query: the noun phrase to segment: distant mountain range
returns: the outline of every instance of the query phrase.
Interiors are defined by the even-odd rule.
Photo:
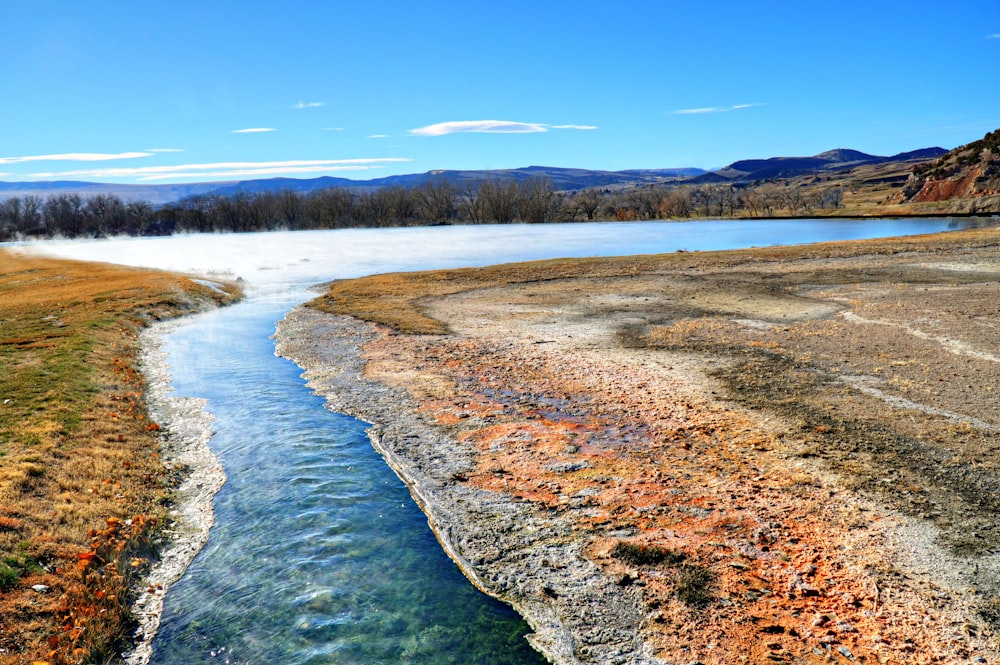
[[[594,187],[610,187],[671,182],[683,180],[705,173],[702,168],[639,169],[618,171],[608,171],[538,166],[499,170],[437,170],[419,174],[396,175],[367,180],[356,180],[333,177],[321,177],[308,179],[278,178],[223,182],[156,185],[140,185],[70,181],[0,182],[0,199],[31,195],[44,197],[55,194],[76,193],[86,196],[108,193],[127,200],[140,199],[155,204],[162,204],[196,196],[290,190],[298,192],[306,192],[329,188],[345,188],[362,192],[390,186],[413,187],[430,182],[447,181],[460,189],[488,179],[511,179],[521,182],[534,178],[547,178],[556,190],[576,190]]]
[[[937,159],[948,151],[935,147],[884,157],[846,149],[836,149],[810,157],[782,157],[742,160],[710,172],[696,168],[640,169],[608,171],[538,166],[499,170],[437,170],[419,174],[397,175],[367,180],[326,177],[308,179],[278,178],[223,182],[154,185],[138,185],[68,181],[22,182],[0,182],[0,199],[30,195],[45,197],[53,194],[76,193],[86,196],[109,193],[126,200],[143,200],[155,204],[163,204],[197,196],[288,190],[306,192],[329,188],[344,188],[362,192],[393,186],[412,187],[432,182],[445,181],[461,190],[487,179],[511,179],[521,182],[534,178],[548,179],[556,190],[577,190],[589,188],[613,188],[670,183],[741,183],[843,171],[860,166],[893,162],[916,162]]]
[[[946,153],[945,148],[933,147],[898,154],[891,156],[877,156],[850,149],[835,149],[810,157],[775,157],[767,159],[755,159],[738,161],[723,168],[694,177],[689,181],[694,183],[705,182],[751,182],[818,174],[852,169],[860,166],[896,162],[914,162],[932,160]]]
[[[365,191],[394,186],[409,188],[433,182],[447,182],[460,189],[490,179],[524,182],[534,178],[548,179],[556,190],[576,190],[589,188],[643,184],[657,184],[687,179],[705,173],[701,168],[641,169],[620,171],[608,171],[538,166],[529,166],[515,169],[489,170],[435,170],[419,174],[398,175],[361,181],[341,178],[325,177],[304,180],[287,178],[245,181],[230,183],[217,189],[213,193],[222,194],[282,190],[305,191],[334,187]]]

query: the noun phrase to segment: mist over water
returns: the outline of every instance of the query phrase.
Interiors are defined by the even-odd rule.
[[[389,271],[479,265],[532,259],[722,249],[936,232],[965,225],[965,220],[791,220],[785,221],[562,224],[321,231],[36,243],[29,247],[57,256],[193,272],[208,280],[243,279],[248,297],[240,304],[193,317],[165,340],[177,395],[206,398],[217,423],[211,446],[227,471],[228,482],[215,499],[216,523],[209,541],[181,581],[169,590],[152,663],[161,665],[215,663],[349,664],[396,663],[521,665],[545,662],[522,639],[528,628],[510,609],[478,592],[444,554],[405,487],[370,446],[361,421],[323,409],[323,400],[309,393],[295,365],[274,355],[274,321],[313,295],[308,286],[328,280]]]
[[[121,238],[87,241],[49,241],[26,244],[55,256],[242,278],[254,289],[281,292],[332,279],[395,271],[485,265],[502,262],[564,257],[608,256],[668,252],[679,250],[700,251],[907,235],[959,229],[982,224],[982,219],[872,219],[801,220],[769,220],[485,225],[230,234],[197,234],[149,238]]]

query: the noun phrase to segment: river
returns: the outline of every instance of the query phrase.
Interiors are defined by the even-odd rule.
[[[353,664],[426,663],[528,664],[545,662],[522,639],[528,628],[508,607],[479,593],[446,557],[405,487],[369,445],[362,422],[324,409],[322,400],[309,392],[293,364],[274,355],[274,322],[314,294],[308,287],[323,281],[379,272],[478,265],[545,258],[711,250],[928,233],[979,225],[983,221],[908,219],[518,225],[180,236],[163,238],[37,243],[38,249],[51,255],[196,272],[210,279],[243,279],[248,297],[238,305],[192,317],[164,340],[177,395],[205,398],[216,421],[211,445],[229,479],[215,499],[216,523],[209,540],[181,580],[169,590],[152,662],[161,665],[211,663]]]

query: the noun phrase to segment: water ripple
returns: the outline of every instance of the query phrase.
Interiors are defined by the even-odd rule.
[[[305,388],[295,365],[274,356],[268,336],[287,303],[274,310],[251,302],[204,316],[197,324],[178,330],[167,343],[178,393],[207,397],[218,430],[211,443],[226,469],[229,481],[215,499],[217,522],[207,546],[167,596],[160,632],[154,642],[153,665],[212,663],[415,663],[540,664],[544,661],[522,639],[528,628],[514,612],[474,589],[443,552],[406,489],[371,447],[361,421],[328,411]]]

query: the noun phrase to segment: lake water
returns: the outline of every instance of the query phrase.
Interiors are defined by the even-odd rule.
[[[403,484],[369,445],[362,422],[324,410],[322,400],[310,394],[292,363],[273,355],[274,322],[313,294],[307,287],[325,280],[388,271],[479,265],[529,259],[706,250],[930,233],[982,224],[974,220],[798,220],[790,221],[571,224],[450,227],[231,235],[195,235],[166,238],[37,243],[46,254],[197,272],[211,276],[245,279],[248,298],[236,306],[195,316],[165,340],[178,395],[204,397],[217,420],[211,446],[226,470],[228,482],[215,499],[216,523],[208,543],[180,582],[169,590],[152,662],[160,665],[214,663],[350,664],[461,663],[522,665],[545,662],[522,639],[528,628],[510,609],[476,591],[443,552]]]

